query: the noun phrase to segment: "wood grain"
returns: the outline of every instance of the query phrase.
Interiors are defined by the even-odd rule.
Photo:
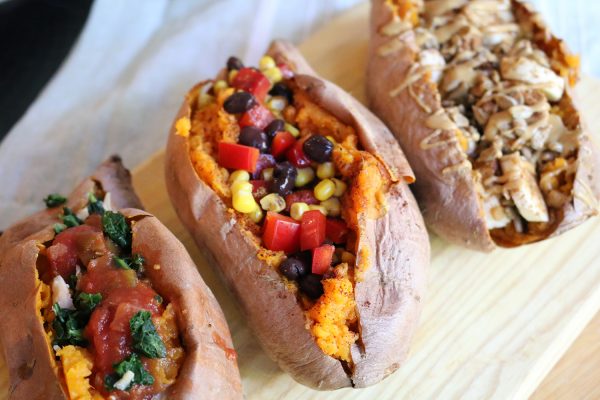
[[[245,394],[248,399],[290,399],[311,398],[330,399],[524,399],[531,395],[548,372],[600,308],[600,248],[596,245],[600,239],[600,219],[595,219],[556,239],[513,250],[500,250],[488,255],[472,252],[446,243],[432,235],[432,263],[429,273],[429,291],[420,328],[414,341],[410,357],[402,369],[380,384],[363,390],[344,389],[335,392],[319,393],[297,384],[271,361],[258,346],[229,295],[214,272],[202,257],[177,218],[166,194],[163,176],[163,154],[158,154],[134,172],[134,183],[147,209],[161,219],[186,245],[204,278],[220,302],[228,319],[238,353]],[[368,7],[361,6],[335,20],[300,46],[306,56],[319,72],[362,99],[367,36],[366,30]],[[593,115],[594,105],[600,98],[600,83],[586,79],[579,90],[591,127],[600,127],[600,114]],[[535,398],[570,398],[563,385],[550,383]],[[553,373],[564,382],[579,373],[571,367],[583,361],[563,361]],[[595,336],[585,336],[575,345],[584,348],[598,347],[598,327]],[[7,391],[6,368],[0,368],[0,387]],[[590,371],[596,370],[590,357]]]

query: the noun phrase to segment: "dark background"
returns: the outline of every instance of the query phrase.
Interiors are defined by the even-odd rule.
[[[10,0],[0,3],[0,141],[25,112],[60,66],[77,39],[87,19],[93,0]]]

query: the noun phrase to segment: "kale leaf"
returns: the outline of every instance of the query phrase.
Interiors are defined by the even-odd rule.
[[[103,215],[105,211],[104,207],[103,202],[97,199],[95,195],[91,192],[88,195],[88,205],[87,209],[89,214],[98,214]]]
[[[76,296],[75,302],[76,308],[80,312],[82,316],[88,316],[88,320],[92,312],[99,304],[102,300],[102,295],[99,293],[94,293],[90,294],[81,292]]]
[[[56,302],[53,306],[53,310],[55,314],[55,318],[52,324],[53,329],[55,333],[55,338],[52,344],[60,346],[73,345],[85,347],[88,341],[84,338],[83,331],[87,322],[87,319],[82,318],[79,312],[75,310],[63,309]]]
[[[116,266],[123,269],[132,269],[138,271],[144,266],[145,260],[142,255],[138,254],[134,254],[134,255],[130,257],[126,257],[120,258],[122,257],[113,256],[113,260]]]
[[[141,360],[137,354],[133,353],[130,357],[125,359],[120,362],[113,365],[115,372],[114,374],[107,375],[104,382],[107,389],[109,391],[115,390],[114,385],[128,370],[134,373],[134,378],[129,386],[124,390],[129,390],[134,384],[145,385],[154,385],[154,378],[144,367]]]
[[[166,356],[166,348],[151,319],[151,313],[148,311],[139,311],[130,319],[130,326],[133,342],[133,349],[150,358],[162,358]]]
[[[83,222],[74,214],[70,208],[64,206],[63,211],[63,215],[60,217],[63,223],[66,227],[73,227],[81,225]]]
[[[129,250],[131,246],[132,236],[131,230],[125,218],[121,213],[109,211],[106,211],[102,217],[102,222],[103,230],[111,240],[124,250]]]
[[[45,203],[47,208],[53,208],[63,204],[67,201],[67,198],[59,194],[55,193],[51,194],[50,194],[45,198],[43,199]]]

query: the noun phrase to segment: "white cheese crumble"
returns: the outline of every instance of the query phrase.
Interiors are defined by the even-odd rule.
[[[58,303],[59,306],[63,309],[69,309],[73,310],[75,309],[71,295],[67,284],[61,276],[58,276],[53,279],[52,284],[52,296],[54,304]]]
[[[114,385],[114,388],[120,390],[125,391],[131,384],[135,376],[133,372],[128,370],[123,375]]]
[[[110,192],[106,192],[103,201],[103,206],[105,211],[114,211],[111,199],[111,194]]]

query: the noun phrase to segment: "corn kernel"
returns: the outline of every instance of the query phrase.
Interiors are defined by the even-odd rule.
[[[327,216],[327,211],[324,206],[318,205],[309,205],[309,210],[316,210],[320,211],[323,215]]]
[[[321,179],[325,179],[334,177],[335,173],[335,169],[333,163],[331,162],[324,162],[326,163],[319,164],[317,168],[317,176]]]
[[[247,171],[243,170],[237,170],[230,174],[229,181],[232,185],[234,182],[241,181],[249,181],[250,177],[249,173]]]
[[[237,211],[243,213],[249,213],[255,210],[258,206],[252,195],[251,190],[250,192],[245,191],[233,192],[232,197],[233,208]]]
[[[347,189],[347,184],[341,180],[336,178],[334,178],[330,179],[334,182],[335,186],[334,197],[339,197],[343,195]]]
[[[298,129],[292,125],[288,123],[285,123],[284,128],[285,131],[287,131],[295,137],[298,137],[300,133]]]
[[[296,202],[291,205],[290,210],[290,215],[293,219],[298,220],[298,221],[302,219],[302,215],[307,211],[309,211],[309,205],[305,203],[301,202]]]
[[[295,187],[300,187],[304,186],[309,183],[314,179],[315,175],[314,171],[311,167],[307,167],[305,168],[298,168],[297,170],[297,174],[295,182]]]
[[[272,193],[267,195],[260,200],[260,204],[264,211],[280,212],[286,208],[286,203],[284,198],[278,194]]]
[[[324,207],[327,211],[327,215],[334,217],[338,217],[340,215],[341,211],[341,205],[339,199],[335,197],[330,197],[330,198],[326,200],[321,202],[320,205]]]
[[[254,211],[251,212],[247,214],[252,221],[256,223],[260,223],[264,215],[264,214],[261,208],[257,206]]]
[[[261,176],[263,180],[267,181],[271,181],[273,177],[274,168],[266,168],[261,171]]]
[[[215,82],[213,86],[213,91],[216,93],[222,90],[227,88],[228,86],[227,82],[223,80],[219,80]]]
[[[271,56],[265,55],[260,59],[259,64],[259,69],[261,70],[265,70],[276,67],[276,65],[275,61]]]
[[[238,180],[234,182],[233,182],[231,186],[231,190],[232,194],[243,192],[252,193],[253,188],[252,184],[247,181],[244,181]]]
[[[326,139],[327,139],[332,143],[335,145],[336,144],[337,144],[336,140],[332,137],[334,136],[328,135],[327,134]]]
[[[200,93],[198,97],[198,108],[202,108],[214,102],[215,98],[211,95],[206,93]]]
[[[264,75],[268,78],[271,83],[277,83],[281,81],[283,77],[281,72],[279,68],[275,67],[274,67],[262,71]]]
[[[276,96],[272,98],[267,102],[267,107],[272,111],[281,113],[280,112],[287,106],[287,100],[284,98],[280,96]]]
[[[234,70],[236,69],[232,70],[231,70],[228,75],[228,82],[231,83],[233,83],[232,82],[238,73],[238,70]]]
[[[320,201],[324,201],[330,198],[333,194],[335,190],[335,185],[333,181],[329,179],[324,179],[317,184],[314,189],[314,194],[316,199]]]

